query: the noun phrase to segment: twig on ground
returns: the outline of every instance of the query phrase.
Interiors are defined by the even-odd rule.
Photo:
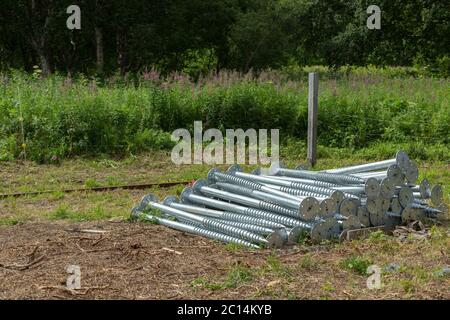
[[[174,253],[178,255],[182,255],[182,252],[177,251],[169,248],[163,247],[162,250],[163,250]]]
[[[8,269],[21,270],[19,271],[25,270],[33,266],[42,261],[45,257],[44,255],[43,255],[38,258],[26,264],[17,264],[5,265],[0,263],[0,267],[7,269]]]

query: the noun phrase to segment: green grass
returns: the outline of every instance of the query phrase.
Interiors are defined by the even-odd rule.
[[[299,262],[299,267],[302,269],[309,271],[313,271],[318,269],[318,265],[316,260],[310,255],[312,254],[305,254],[301,259]]]
[[[343,259],[342,266],[347,269],[355,272],[363,276],[367,275],[367,269],[371,264],[372,266],[372,261],[368,259],[358,256],[354,256]]]
[[[0,217],[0,226],[4,225],[7,226],[11,226],[16,225],[21,223],[23,222],[19,219],[14,217]]]
[[[38,79],[14,71],[6,75],[0,75],[4,85],[0,87],[0,160],[27,159],[59,165],[63,159],[79,156],[86,157],[107,158],[113,156],[132,156],[140,152],[151,150],[170,150],[173,145],[169,133],[178,128],[192,129],[194,120],[203,120],[205,127],[224,129],[229,128],[279,128],[283,140],[298,142],[301,148],[295,148],[293,142],[289,151],[299,153],[304,147],[307,123],[307,78],[290,81],[276,73],[267,73],[264,79],[251,80],[235,77],[225,84],[215,79],[200,84],[182,83],[169,83],[163,86],[147,82],[131,84],[99,84],[93,79],[80,78],[69,81],[60,76]],[[443,79],[387,76],[385,72],[355,70],[350,72],[348,77],[334,79],[324,76],[320,84],[320,103],[318,137],[320,146],[319,155],[323,157],[346,157],[350,153],[367,160],[393,154],[397,149],[404,149],[414,158],[421,159],[446,160],[450,158],[450,137],[449,79]],[[118,164],[113,160],[102,160],[96,165],[114,168]]]
[[[195,279],[191,282],[191,286],[196,287],[201,287],[212,290],[219,290],[226,289],[235,288],[244,283],[251,281],[253,276],[251,270],[247,267],[240,265],[235,265],[230,269],[226,275],[224,280],[220,281],[210,281],[204,278],[205,277],[200,277]]]
[[[86,211],[72,211],[68,205],[61,205],[55,211],[48,213],[48,218],[51,220],[67,220],[79,222],[85,221],[102,220],[111,218],[113,216],[112,213],[100,205],[93,207]]]
[[[284,265],[283,264],[278,258],[275,254],[272,254],[268,256],[267,261],[267,266],[271,272],[279,276],[285,277],[289,277],[292,273],[292,270],[288,267]]]

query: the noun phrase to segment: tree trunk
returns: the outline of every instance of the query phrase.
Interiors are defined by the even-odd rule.
[[[52,72],[50,60],[48,55],[45,50],[45,40],[44,42],[42,38],[38,40],[32,39],[32,45],[38,56],[42,72],[42,75],[45,76],[50,75]]]
[[[116,44],[117,60],[117,64],[119,68],[121,76],[122,75],[124,75],[126,71],[125,62],[125,55],[124,51],[125,47],[125,43],[126,39],[125,34],[122,30],[119,30],[116,35]]]
[[[39,26],[37,17],[39,14],[36,4],[35,0],[32,0],[31,5],[31,9],[28,16],[30,28],[30,40],[31,44],[37,55],[41,66],[42,74],[44,76],[50,75],[52,71],[50,59],[50,55],[48,53],[49,31],[48,29],[50,24],[51,18],[51,7],[47,8],[47,10],[42,10],[46,13],[44,26]],[[50,6],[52,3],[50,0]]]
[[[104,70],[104,54],[103,37],[103,33],[101,28],[96,26],[95,28],[96,46],[96,64],[97,72],[101,74]]]

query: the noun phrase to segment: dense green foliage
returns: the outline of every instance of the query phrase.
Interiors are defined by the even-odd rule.
[[[307,83],[300,80],[292,81],[284,74],[277,72],[264,72],[257,78],[230,73],[215,74],[193,83],[179,73],[170,77],[147,80],[145,75],[138,79],[112,77],[102,84],[94,78],[80,77],[76,79],[59,76],[40,78],[36,72],[32,77],[19,72],[0,75],[0,160],[26,158],[42,162],[56,161],[64,157],[101,155],[121,155],[156,149],[169,149],[174,144],[170,140],[170,133],[177,128],[192,128],[195,120],[202,120],[204,128],[268,128],[279,128],[283,139],[294,141],[305,141],[307,122]],[[450,135],[449,80],[408,77],[399,78],[394,76],[414,71],[398,69],[361,69],[328,74],[322,69],[323,79],[320,83],[319,143],[328,148],[345,148],[355,150],[372,146],[382,154],[395,152],[395,146],[400,146],[419,158],[450,159]],[[323,154],[327,149],[319,149]]]
[[[45,74],[57,71],[74,74],[81,71],[86,74],[109,75],[118,71],[122,74],[155,68],[165,73],[176,71],[185,72],[195,78],[210,71],[226,69],[244,72],[289,66],[321,64],[331,66],[375,64],[373,65],[421,66],[431,73],[448,78],[450,67],[450,12],[447,1],[433,0],[408,0],[403,1],[379,0],[375,2],[366,0],[129,0],[3,0],[0,7],[0,68],[23,68],[30,73],[37,64]],[[74,4],[81,8],[81,30],[70,30],[66,28],[66,7]],[[369,14],[365,11],[371,4],[377,4],[381,9],[381,30],[369,30],[365,24]]]

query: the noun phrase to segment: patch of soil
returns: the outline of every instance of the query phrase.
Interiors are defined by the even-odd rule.
[[[12,226],[0,226],[0,299],[243,299],[247,298],[260,299],[358,299],[425,298],[450,299],[448,279],[432,279],[405,292],[405,288],[397,283],[405,276],[401,274],[389,276],[380,290],[369,290],[366,285],[367,277],[341,267],[344,258],[371,251],[375,263],[382,265],[388,262],[410,263],[431,270],[437,266],[448,264],[447,254],[439,249],[429,253],[430,244],[420,242],[409,247],[407,243],[399,250],[392,246],[395,255],[383,253],[384,247],[367,242],[352,242],[337,246],[329,245],[311,247],[297,246],[281,250],[231,250],[221,243],[148,223],[133,223],[116,220],[94,222],[72,223],[63,221],[51,222],[33,222]],[[253,273],[250,281],[243,281],[236,286],[217,288],[202,285],[200,278],[214,284],[227,282],[231,270],[236,270],[236,266],[242,266]],[[67,271],[70,265],[79,266],[81,273],[81,288],[77,290],[68,290],[66,283],[71,274]],[[274,252],[276,256],[275,262],[269,263]]]
[[[205,291],[192,295],[191,281],[206,274],[209,276],[226,272],[226,266],[232,259],[247,258],[256,253],[243,252],[231,253],[224,249],[223,244],[156,225],[137,223],[102,221],[85,223],[47,222],[29,223],[21,225],[0,227],[0,299],[60,299],[64,298],[99,299],[115,298],[122,299],[175,299],[204,298]],[[76,265],[80,267],[81,275],[81,290],[68,290],[66,286],[67,278],[71,275],[67,271],[69,265]]]

